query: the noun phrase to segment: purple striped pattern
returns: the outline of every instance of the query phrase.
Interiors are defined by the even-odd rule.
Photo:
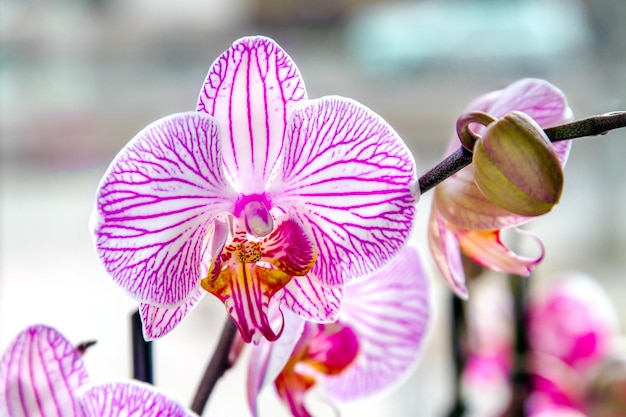
[[[201,277],[201,264],[207,248],[205,239],[210,230],[211,221],[216,214],[232,209],[237,196],[227,183],[221,168],[221,155],[218,137],[218,127],[212,117],[196,112],[189,112],[172,115],[155,122],[144,129],[120,152],[109,168],[99,187],[96,208],[92,217],[92,226],[98,254],[114,281],[139,301],[167,308],[177,307],[195,291]]]
[[[290,125],[285,149],[282,176],[268,189],[275,204],[298,214],[305,225],[310,226],[318,252],[318,259],[312,270],[314,277],[323,285],[337,286],[346,284],[353,279],[367,275],[383,265],[396,254],[406,241],[410,232],[415,212],[415,200],[411,192],[411,184],[416,180],[415,165],[412,155],[395,131],[378,115],[355,101],[339,97],[328,97],[311,101],[297,110]]]
[[[126,382],[122,383],[111,383],[93,386],[81,393],[80,398],[80,403],[84,411],[85,417],[192,417],[196,415],[175,401],[158,391],[151,385],[135,382]]]
[[[83,416],[75,399],[75,391],[87,383],[88,376],[80,356],[72,344],[54,329],[40,324],[28,328],[20,333],[5,352],[0,362],[0,415],[14,417],[72,417]]]
[[[304,83],[296,66],[288,55],[273,40],[258,36],[243,38],[237,41],[215,61],[211,67],[199,96],[197,110],[214,116],[222,129],[223,154],[226,170],[243,194],[263,193],[267,181],[278,166],[288,122],[298,102],[307,99]]]
[[[283,220],[275,227],[274,231],[263,240],[261,248],[262,252],[262,256],[261,261],[270,263],[286,274],[292,276],[302,276],[308,273],[315,261],[316,257],[315,248],[311,239],[304,229],[301,223],[292,216]]]
[[[406,377],[416,362],[424,346],[431,319],[431,307],[429,281],[417,250],[411,246],[407,246],[391,264],[368,279],[347,287],[339,321],[353,329],[358,338],[360,351],[356,360],[343,372],[335,376],[327,376],[319,381],[324,394],[334,400],[341,402],[363,398],[390,388]]]
[[[191,311],[203,297],[207,293],[203,290],[199,288],[187,302],[175,308],[169,309],[143,303],[140,304],[140,315],[142,323],[144,339],[148,341],[160,338],[168,333],[176,327]]]
[[[284,292],[280,303],[304,319],[315,322],[332,322],[336,320],[341,306],[341,300],[343,296],[343,289],[340,287],[332,288],[321,285],[308,276],[302,277],[294,277],[284,288]]]

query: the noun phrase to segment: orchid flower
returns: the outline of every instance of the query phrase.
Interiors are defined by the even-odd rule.
[[[545,294],[531,301],[528,310],[529,341],[534,357],[532,369],[534,393],[530,397],[530,409],[541,410],[564,406],[584,411],[585,393],[591,378],[599,366],[613,354],[618,333],[618,315],[606,292],[590,277],[579,273],[571,273],[561,277],[553,283]]]
[[[502,242],[500,236],[501,229],[519,226],[532,218],[511,213],[491,202],[477,187],[471,167],[466,167],[436,187],[432,205],[428,235],[431,252],[442,275],[449,286],[461,298],[468,298],[464,272],[461,261],[461,251],[478,264],[497,271],[527,276],[543,257],[543,247],[538,239],[533,236],[539,244],[541,253],[535,258],[521,256],[508,248]],[[513,111],[523,112],[534,119],[543,129],[570,121],[573,115],[562,92],[548,82],[537,79],[523,79],[512,84],[502,90],[492,92],[482,96],[469,105],[466,111],[484,111],[497,119]],[[561,163],[565,165],[571,145],[571,141],[563,141],[552,144]],[[452,139],[448,154],[460,146],[456,134]],[[474,131],[479,135],[485,128],[481,126]]]
[[[431,320],[429,283],[417,250],[412,246],[407,246],[391,264],[368,279],[345,287],[344,303],[337,322],[325,324],[306,322],[291,314],[289,320],[285,314],[286,329],[279,340],[271,344],[265,341],[254,347],[248,375],[248,399],[253,415],[257,415],[257,395],[266,384],[273,382],[279,396],[295,416],[301,417],[310,415],[304,404],[305,394],[314,386],[318,385],[324,396],[334,404],[364,398],[388,389],[404,378],[416,362],[424,345]]]
[[[415,165],[411,153],[395,131],[377,114],[351,99],[333,96],[308,101],[304,83],[292,59],[271,39],[258,36],[239,39],[214,62],[201,89],[196,112],[179,113],[160,119],[139,132],[113,161],[100,184],[91,224],[98,255],[115,282],[140,302],[145,338],[158,338],[174,328],[207,291],[217,296],[224,304],[245,342],[279,338],[282,325],[273,330],[266,315],[270,300],[275,299],[301,317],[320,322],[335,320],[339,308],[342,287],[355,279],[365,277],[392,259],[408,239],[415,212]]]
[[[0,362],[0,415],[10,417],[116,417],[122,415],[130,417],[191,417],[196,415],[153,387],[136,381],[116,382],[94,385],[89,383],[89,376],[82,360],[82,353],[55,329],[42,325],[34,325],[20,332],[4,353]]]
[[[526,311],[529,346],[527,370],[531,377],[531,391],[526,402],[526,408],[529,415],[547,415],[551,412],[569,410],[586,411],[591,383],[597,372],[613,356],[618,333],[617,313],[604,290],[589,276],[579,273],[567,273],[555,279],[546,290],[530,299]],[[469,354],[463,374],[463,389],[469,400],[486,409],[480,415],[500,415],[511,397],[510,377],[513,371],[513,308],[509,297],[488,287],[481,290],[493,290],[479,292],[470,307],[469,336]],[[485,402],[480,400],[486,394],[490,395]]]

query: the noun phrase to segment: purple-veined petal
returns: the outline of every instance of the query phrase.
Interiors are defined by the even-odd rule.
[[[221,212],[232,209],[236,196],[223,175],[217,124],[211,116],[195,112],[170,115],[155,122],[144,129],[119,153],[103,178],[97,193],[97,203],[91,223],[98,254],[114,281],[139,301],[164,307],[175,307],[186,301],[197,288],[200,278],[201,261],[206,254],[208,235],[212,231],[211,224],[214,217]]]
[[[263,388],[275,380],[286,364],[294,348],[300,339],[305,325],[305,321],[295,314],[287,310],[283,310],[282,315],[278,309],[278,303],[272,303],[270,306],[270,320],[274,321],[281,320],[284,322],[283,332],[278,340],[274,342],[269,342],[266,340],[261,340],[258,345],[251,345],[252,352],[248,370],[247,385],[247,398],[250,409],[254,417],[258,415],[256,403],[258,395]]]
[[[456,235],[462,251],[476,263],[490,269],[501,272],[523,276],[528,276],[535,266],[540,263],[544,256],[544,248],[542,242],[534,235],[526,231],[518,229],[512,229],[517,232],[527,236],[534,240],[537,244],[539,249],[539,254],[535,257],[527,257],[519,255],[508,248],[501,242],[499,230],[487,231],[456,231]]]
[[[151,385],[135,381],[131,382],[116,382],[92,386],[82,392],[79,397],[79,401],[86,417],[116,417],[120,416],[129,417],[195,417],[196,414],[188,410],[180,404],[157,390]]]
[[[0,365],[0,415],[15,417],[73,417],[82,416],[79,406],[75,398],[75,391],[88,382],[88,375],[79,353],[72,344],[54,329],[43,325],[35,325],[21,332],[4,353]]]
[[[450,289],[460,298],[467,299],[469,296],[467,287],[465,283],[465,275],[462,263],[461,250],[457,239],[445,220],[438,212],[435,208],[434,202],[429,221],[428,240],[431,253],[437,265],[439,270]]]
[[[344,291],[341,287],[331,288],[323,286],[316,282],[308,276],[302,277],[295,277],[284,287],[284,294],[280,302],[289,309],[305,320],[316,322],[332,322],[336,320],[340,309]]]
[[[325,97],[298,108],[289,129],[281,175],[269,190],[274,203],[299,216],[311,229],[318,252],[318,259],[312,269],[312,277],[324,285],[339,286],[369,274],[392,258],[406,242],[411,229],[415,212],[415,199],[411,192],[411,184],[416,180],[415,165],[412,155],[397,133],[379,116],[364,106],[352,100],[339,97]]]
[[[429,280],[418,252],[413,246],[409,245],[402,250],[397,258],[387,267],[363,281],[347,287],[343,305],[339,321],[353,329],[358,336],[360,353],[355,362],[340,374],[323,378],[320,383],[324,393],[331,399],[342,402],[365,397],[385,390],[398,383],[406,376],[417,361],[424,346],[432,317],[431,313]]]
[[[207,293],[203,290],[199,288],[188,301],[177,307],[169,309],[148,304],[141,303],[139,311],[141,316],[144,339],[148,341],[160,338],[172,330],[186,317],[202,298]]]
[[[284,143],[285,134],[289,119],[297,104],[307,98],[304,83],[296,66],[288,55],[271,39],[260,36],[240,38],[212,64],[199,96],[197,110],[214,116],[222,129],[222,143],[224,163],[228,173],[236,184],[237,190],[245,194],[262,193],[265,189],[265,184],[277,168]]]

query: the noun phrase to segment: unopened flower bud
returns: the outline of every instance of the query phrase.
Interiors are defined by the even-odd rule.
[[[515,111],[488,125],[482,139],[475,143],[473,158],[473,166],[475,182],[479,188],[492,202],[513,213],[525,216],[537,216],[549,212],[559,200],[563,190],[564,178],[562,167],[557,155],[550,141],[541,128],[531,117],[521,112]]]

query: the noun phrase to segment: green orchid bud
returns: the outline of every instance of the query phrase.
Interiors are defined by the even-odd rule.
[[[525,216],[537,216],[549,212],[559,200],[563,191],[564,175],[560,161],[550,141],[540,126],[529,115],[515,111],[488,125],[482,139],[475,142],[473,154],[473,171],[476,184],[488,199],[508,211]]]

